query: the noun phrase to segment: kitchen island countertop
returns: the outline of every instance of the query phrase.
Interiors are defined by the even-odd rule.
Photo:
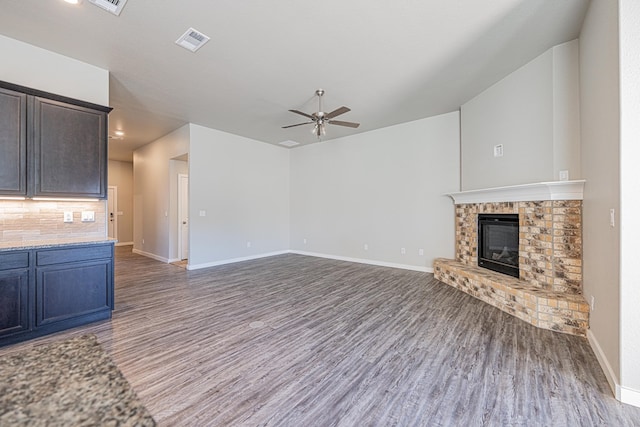
[[[93,237],[94,238],[73,238],[61,239],[39,240],[9,241],[0,241],[0,251],[24,250],[37,249],[44,249],[62,246],[89,245],[94,244],[117,243],[117,239],[103,238],[102,239]]]

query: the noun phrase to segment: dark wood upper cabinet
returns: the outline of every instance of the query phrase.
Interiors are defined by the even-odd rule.
[[[38,97],[34,97],[33,106],[33,170],[34,178],[33,196],[42,197],[67,196],[76,196],[104,198],[106,194],[107,182],[107,117],[106,113],[87,108]]]
[[[107,165],[108,161],[107,132],[107,118],[110,108],[68,98],[0,81],[0,195],[9,196],[107,198]]]
[[[26,94],[0,87],[0,193],[5,195],[22,196],[27,196],[27,141],[26,134],[27,128],[26,124],[27,98]]]

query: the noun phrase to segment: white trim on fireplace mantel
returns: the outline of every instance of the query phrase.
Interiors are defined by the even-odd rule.
[[[447,194],[446,195],[452,198],[455,204],[483,203],[502,202],[537,201],[548,200],[583,200],[583,189],[585,180],[574,180],[570,181],[561,181],[545,182],[501,187],[465,191]]]

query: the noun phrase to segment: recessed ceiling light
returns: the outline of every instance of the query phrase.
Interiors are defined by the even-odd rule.
[[[290,140],[286,140],[279,143],[279,144],[288,147],[292,147],[301,144],[295,141]]]
[[[77,5],[81,3],[83,1],[81,0],[63,0],[66,2],[70,4]]]
[[[122,130],[118,130],[114,131],[114,133],[116,136],[122,137],[124,136],[124,132]]]
[[[210,38],[204,34],[193,28],[189,28],[180,38],[174,42],[178,45],[193,52],[197,51],[197,50],[210,40]]]

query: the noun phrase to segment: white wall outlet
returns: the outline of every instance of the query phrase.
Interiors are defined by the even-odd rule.
[[[307,239],[305,238],[303,238],[303,244],[307,245],[305,244],[307,244]]]
[[[591,302],[590,304],[591,312],[593,312],[595,307],[595,297],[593,296],[591,296]]]
[[[615,227],[615,209],[610,209],[610,227]]]
[[[424,248],[423,250],[422,248],[418,250],[418,252],[419,256],[423,256],[424,254]]]
[[[251,242],[249,241],[248,240],[246,244],[248,249],[249,248],[251,247]]]
[[[499,145],[495,145],[494,148],[493,153],[494,157],[502,157],[503,155],[503,145],[501,144],[497,144]]]
[[[401,249],[400,251],[402,255],[406,254],[406,250],[405,248],[401,248]]]
[[[368,248],[368,244],[365,243],[363,246],[363,248],[366,252],[367,251],[369,247]]]
[[[82,211],[81,216],[81,221],[84,222],[95,222],[95,212],[93,211]]]
[[[205,217],[206,215],[206,211],[204,210],[200,210],[199,212],[199,216],[201,217]]]
[[[562,181],[568,181],[569,179],[569,171],[567,170],[560,170],[559,173],[559,180]]]
[[[66,223],[72,223],[73,221],[73,212],[67,211],[65,211],[64,214],[63,221]]]

